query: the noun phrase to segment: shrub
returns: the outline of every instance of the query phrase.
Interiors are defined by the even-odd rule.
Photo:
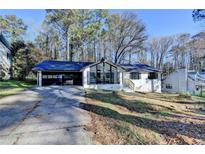
[[[179,96],[181,98],[186,98],[190,99],[191,98],[191,94],[187,92],[183,93],[180,93]]]

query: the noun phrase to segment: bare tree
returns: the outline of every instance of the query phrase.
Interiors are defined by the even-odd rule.
[[[173,42],[173,37],[171,36],[164,36],[166,37],[154,38],[149,41],[148,40],[147,49],[150,54],[151,60],[151,65],[160,69],[162,69],[162,68],[164,61],[165,58],[168,53],[171,49]]]
[[[159,51],[159,57],[157,65],[157,68],[161,69],[163,65],[164,59],[166,55],[171,49],[173,42],[173,38],[172,36],[168,36],[166,37],[161,37],[159,40],[159,48],[160,46]]]
[[[147,49],[150,54],[150,62],[151,66],[156,67],[158,62],[159,56],[159,39],[155,38],[152,38],[152,39],[148,41],[147,45]]]
[[[120,14],[122,15],[117,14],[111,15],[111,16],[108,20],[108,32],[109,38],[110,40],[109,45],[112,46],[113,54],[114,55],[113,60],[114,63],[120,63],[122,59],[126,56],[131,52],[134,52],[142,50],[144,47],[144,42],[147,38],[147,36],[145,34],[145,27],[143,23],[137,18],[136,14],[130,13]]]
[[[193,36],[191,41],[188,43],[189,55],[189,68],[195,70],[201,70],[202,67],[205,67],[204,65],[205,63],[204,64],[205,48],[205,41],[204,37],[194,37],[197,35]]]
[[[176,68],[176,69],[181,67],[185,67],[186,65],[186,64],[188,57],[188,43],[190,40],[190,35],[185,33],[183,34],[179,34],[174,37],[174,46],[173,44],[172,49],[170,53],[170,54],[173,59],[174,64],[174,68]]]

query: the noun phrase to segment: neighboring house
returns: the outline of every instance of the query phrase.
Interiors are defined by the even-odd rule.
[[[184,93],[188,92],[194,95],[198,95],[205,86],[205,72],[198,72],[190,71],[184,68],[180,69],[179,69],[169,75],[164,79],[163,78],[162,85],[162,90],[163,92],[178,93]]]
[[[11,55],[12,56],[11,52],[11,48],[9,44],[6,40],[2,34],[0,34],[0,80],[1,78],[5,79],[9,79],[10,77],[11,65],[12,61],[11,57],[12,59]]]
[[[62,84],[81,85],[85,88],[97,89],[114,90],[122,90],[148,92],[161,92],[161,72],[147,65],[142,64],[130,65],[117,65],[110,62],[106,60],[102,59],[101,61],[95,63],[89,62],[80,62],[58,61],[53,61],[47,60],[42,62],[34,67],[33,70],[37,72],[37,82],[38,86],[56,84]]]

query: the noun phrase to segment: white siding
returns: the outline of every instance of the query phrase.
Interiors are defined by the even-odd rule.
[[[195,81],[194,81],[190,79],[188,79],[188,91],[192,94],[196,95],[200,93],[200,89],[197,90],[195,85]]]
[[[135,89],[136,91],[145,92],[156,92],[161,93],[161,75],[162,74],[158,73],[158,79],[156,79],[152,80],[148,79],[148,72],[140,72],[141,74],[141,78],[139,79],[134,79],[136,80],[130,79],[130,72],[124,72],[123,77],[124,75],[124,79],[126,79],[126,78],[131,80],[135,85]]]
[[[7,54],[11,54],[9,49],[6,47],[5,46],[1,41],[0,43],[0,69],[1,69],[0,71],[4,72],[6,75],[5,79],[6,78],[9,78],[9,70],[11,66],[11,62],[10,58],[7,58]]]
[[[186,84],[187,80],[186,82],[186,70],[184,69],[180,69],[170,74],[163,82],[163,91],[168,92],[178,93],[185,92],[187,91],[186,86],[187,82]],[[173,87],[170,89],[166,88],[166,85],[169,84]]]
[[[187,80],[187,73],[185,69],[180,69],[170,74],[163,82],[163,86],[162,91],[166,92],[175,93],[179,93],[188,92],[192,94],[198,94],[200,93],[200,89],[197,90],[196,88],[195,81],[189,78]],[[170,89],[166,88],[166,84],[169,84],[173,87]]]

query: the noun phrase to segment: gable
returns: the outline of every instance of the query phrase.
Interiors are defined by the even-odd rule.
[[[123,68],[119,65],[117,65],[109,61],[102,58],[101,60],[95,63],[93,63],[81,69],[83,70],[89,67],[92,67],[102,63],[105,63],[112,66],[117,68],[122,71],[123,70],[125,69]]]

